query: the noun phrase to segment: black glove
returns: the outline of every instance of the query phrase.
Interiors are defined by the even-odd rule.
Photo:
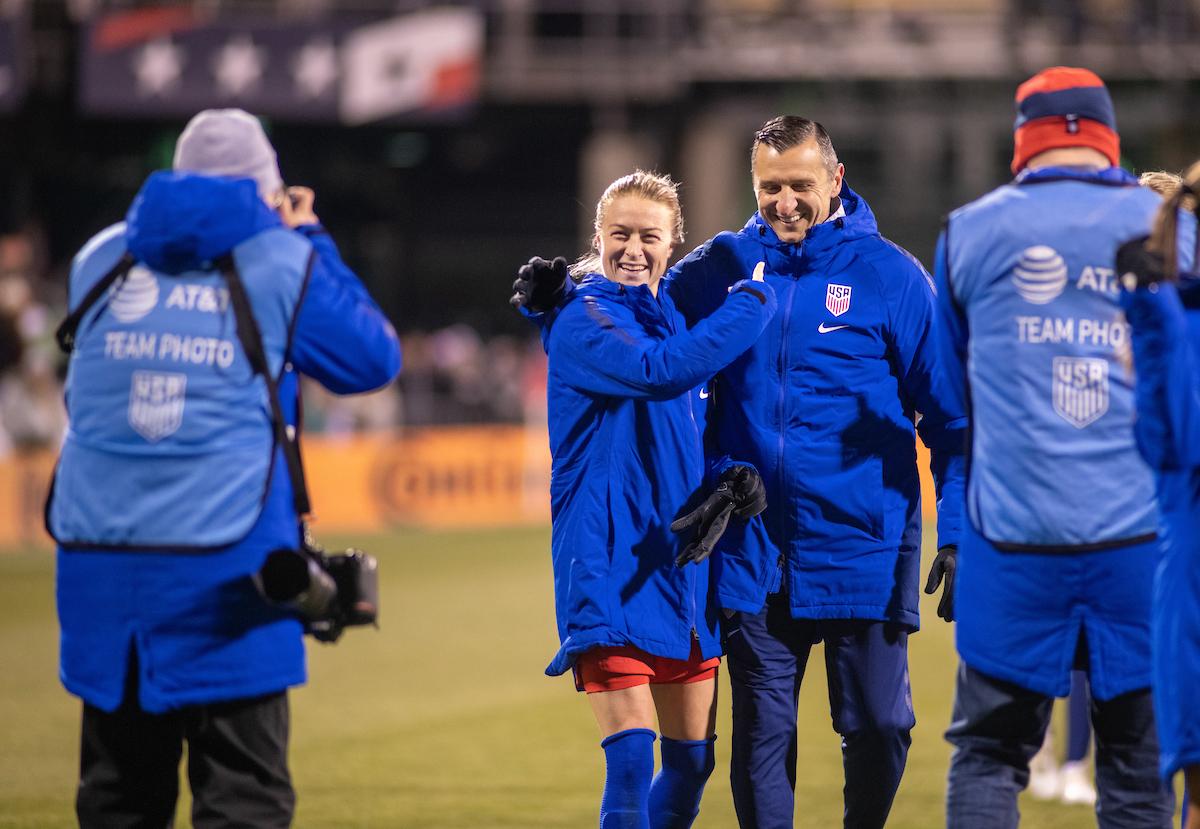
[[[723,472],[713,493],[693,511],[673,522],[669,528],[675,532],[681,532],[692,526],[696,527],[693,539],[676,559],[676,565],[682,567],[690,561],[701,562],[710,555],[726,529],[731,516],[746,520],[760,514],[766,508],[766,494],[761,478],[753,467],[742,465],[732,465]]]
[[[568,274],[568,263],[564,257],[557,257],[551,262],[536,256],[518,270],[518,277],[513,284],[513,294],[510,298],[510,304],[516,309],[525,308],[532,313],[543,313],[556,307],[561,299]]]
[[[1166,278],[1164,257],[1160,254],[1146,250],[1145,245],[1149,238],[1147,235],[1127,241],[1119,247],[1116,256],[1116,264],[1117,272],[1126,290],[1162,283]],[[1126,283],[1125,274],[1132,274],[1137,283]]]
[[[957,549],[956,545],[948,545],[940,548],[929,572],[925,592],[932,595],[944,578],[945,584],[940,602],[937,611],[938,615],[947,622],[954,622],[954,589]]]

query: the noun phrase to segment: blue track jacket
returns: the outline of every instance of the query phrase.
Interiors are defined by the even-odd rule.
[[[761,471],[768,495],[764,534],[751,525],[731,528],[714,557],[714,575],[723,607],[758,613],[768,593],[780,589],[785,567],[792,614],[798,618],[856,618],[893,621],[917,629],[921,515],[914,421],[931,452],[939,500],[938,543],[958,543],[965,419],[944,392],[933,339],[934,297],[930,277],[912,256],[879,235],[874,216],[865,201],[843,183],[841,197],[847,215],[813,227],[801,244],[784,244],[756,213],[739,233],[722,232],[674,266],[664,281],[672,298],[691,324],[713,312],[736,274],[747,273],[760,259],[766,262],[766,279],[779,296],[780,310],[753,347],[718,374],[710,433],[710,453],[751,463]]]
[[[301,622],[261,598],[251,580],[270,550],[296,546],[300,541],[290,482],[281,450],[274,448],[270,480],[258,512],[241,539],[209,552],[183,552],[171,549],[130,551],[59,546],[57,557],[57,597],[61,631],[60,676],[67,690],[105,711],[115,710],[121,702],[130,658],[137,657],[138,702],[147,712],[158,713],[184,706],[231,700],[276,692],[306,680]],[[254,182],[158,172],[146,182],[124,223],[101,233],[81,251],[73,268],[69,303],[78,304],[90,285],[80,282],[88,274],[94,282],[128,250],[157,273],[187,275],[182,281],[202,280],[212,258],[232,249],[236,256],[252,250],[263,235],[283,233],[278,218],[259,200]],[[297,298],[287,305],[280,329],[262,332],[271,366],[281,366],[280,395],[289,424],[297,421],[298,373],[306,374],[338,393],[365,391],[385,384],[399,371],[400,351],[394,330],[319,226],[309,226],[283,240],[291,247],[296,239],[315,252]],[[126,493],[131,511],[156,492],[140,492],[137,474],[74,486],[77,498],[116,490]],[[72,422],[88,420],[108,401],[68,378],[67,405]],[[169,290],[137,294],[137,313],[169,315]],[[133,316],[119,292],[89,318]],[[85,322],[77,335],[76,354],[84,353],[99,326]],[[106,415],[122,423],[132,416],[127,399]],[[259,436],[263,454],[273,453],[269,428],[246,433]],[[232,309],[224,308],[223,331],[234,332]],[[256,309],[263,321],[276,319],[278,307]],[[210,370],[233,381],[232,371],[213,365]],[[155,441],[146,441],[140,452],[153,458]],[[205,498],[203,488],[191,487],[188,498]],[[154,277],[164,289],[175,277]],[[206,411],[206,400],[187,400]],[[207,388],[203,382],[194,374],[192,386]],[[111,448],[123,456],[138,449]]]
[[[677,567],[674,562],[689,538],[670,531],[669,524],[707,497],[702,435],[696,415],[708,393],[700,385],[750,346],[776,311],[776,298],[769,284],[741,281],[714,313],[688,331],[669,297],[660,289],[657,297],[645,286],[627,287],[590,274],[569,295],[543,332],[548,354],[548,408],[551,455],[552,549],[557,621],[561,647],[545,672],[553,676],[567,671],[580,653],[592,647],[632,645],[658,657],[688,659],[694,635],[705,659],[720,654],[716,606],[709,596],[709,561]]]
[[[1153,685],[1161,771],[1166,778],[1183,768],[1200,764],[1200,713],[1196,706],[1196,689],[1200,687],[1200,540],[1200,273],[1182,280],[1178,289],[1170,284],[1123,293],[1121,299],[1133,332],[1133,355],[1137,378],[1137,444],[1156,474],[1163,522],[1163,556],[1155,577],[1152,623],[1153,639]]]

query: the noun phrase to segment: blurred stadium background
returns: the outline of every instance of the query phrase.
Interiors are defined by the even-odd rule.
[[[928,263],[943,214],[1008,179],[1014,85],[1048,64],[1087,65],[1107,79],[1117,108],[1126,167],[1177,170],[1200,155],[1200,0],[489,0],[431,3],[378,0],[204,0],[171,4],[110,0],[0,0],[0,550],[0,826],[70,826],[78,706],[56,684],[52,559],[40,523],[46,483],[62,428],[61,362],[53,341],[71,255],[93,232],[121,218],[145,175],[170,163],[173,144],[188,116],[206,106],[240,106],[264,116],[286,181],[315,188],[319,214],[402,334],[406,369],[395,387],[344,401],[306,388],[306,447],[321,533],[330,543],[354,540],[381,555],[385,580],[384,627],[313,651],[311,686],[295,694],[294,755],[302,826],[408,827],[585,826],[593,823],[602,762],[590,716],[564,681],[540,675],[555,645],[550,592],[543,354],[531,332],[505,305],[514,269],[534,253],[575,255],[587,244],[594,201],[609,180],[639,165],[682,179],[689,248],[719,230],[739,226],[754,208],[746,155],[751,131],[769,116],[787,111],[818,119],[830,129],[851,183],[872,204],[884,233]],[[918,730],[892,826],[938,826],[948,749],[939,737],[948,720],[954,665],[952,633],[929,609],[912,647]],[[803,697],[798,827],[838,825],[841,773],[817,650]],[[1025,802],[1026,827],[1094,826],[1087,808]],[[699,826],[733,826],[727,787],[719,771],[706,798]]]

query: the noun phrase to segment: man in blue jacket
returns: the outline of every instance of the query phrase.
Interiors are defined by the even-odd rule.
[[[883,827],[903,772],[914,719],[907,665],[907,635],[917,629],[921,518],[914,421],[920,412],[920,436],[931,450],[939,498],[939,555],[933,576],[945,573],[947,582],[939,612],[950,618],[954,554],[959,528],[965,419],[943,391],[932,336],[934,301],[930,277],[913,257],[879,235],[874,216],[863,199],[845,184],[843,167],[823,126],[805,118],[784,115],[768,122],[755,134],[751,157],[758,211],[738,233],[722,232],[679,262],[664,279],[664,289],[692,326],[721,304],[734,280],[764,260],[766,280],[778,296],[779,310],[752,348],[716,376],[707,436],[714,458],[751,464],[760,471],[769,497],[763,524],[731,524],[713,558],[712,573],[724,611],[722,625],[733,691],[732,788],[740,824],[758,829],[790,827],[794,818],[797,698],[811,646],[824,640],[834,727],[842,736],[846,780],[844,822],[847,827]],[[558,282],[543,268],[535,268],[513,299],[539,311],[557,299]]]
[[[287,827],[295,805],[286,758],[289,722],[286,688],[306,681],[302,622],[294,613],[265,601],[253,581],[269,551],[301,545],[300,520],[279,434],[295,434],[300,373],[341,394],[381,387],[399,372],[399,345],[391,325],[344,262],[312,212],[312,191],[283,189],[273,149],[255,118],[239,110],[205,111],[190,122],[177,144],[174,171],[150,175],[122,222],[99,233],[78,252],[70,273],[69,304],[73,310],[95,299],[77,329],[65,390],[70,422],[47,511],[48,528],[57,541],[57,588],[61,635],[61,678],[67,690],[84,700],[77,813],[82,827],[167,826],[174,817],[182,743],[187,742],[194,826]],[[244,346],[234,281],[221,271],[234,272],[254,320],[286,425],[273,420],[268,383],[256,372]],[[118,268],[124,272],[106,297],[92,290]]]
[[[819,123],[787,115],[769,120],[754,136],[751,159],[758,210],[738,233],[723,232],[680,261],[668,275],[670,294],[691,323],[708,315],[728,290],[731,276],[762,260],[781,308],[755,345],[716,377],[710,434],[715,452],[756,466],[765,482],[768,505],[761,534],[751,525],[732,526],[712,566],[722,606],[734,708],[732,783],[736,810],[742,827],[791,827],[794,809],[797,699],[811,645],[824,640],[834,727],[843,739],[846,827],[883,827],[903,772],[914,719],[907,665],[907,635],[917,629],[921,518],[914,421],[931,453],[939,494],[940,565],[952,575],[953,545],[957,543],[964,419],[942,392],[932,333],[934,305],[930,278],[913,256],[880,236],[872,211],[847,185],[830,137]],[[941,612],[950,615],[950,579]]]
[[[1134,440],[1134,378],[1129,368],[1130,327],[1120,313],[1113,260],[1119,242],[1147,233],[1160,198],[1119,167],[1119,143],[1112,104],[1102,80],[1088,70],[1055,66],[1018,87],[1013,182],[952,213],[938,244],[936,266],[942,348],[952,391],[961,400],[969,398],[972,440],[957,594],[957,645],[961,660],[952,722],[946,736],[955,747],[948,776],[947,824],[962,829],[1007,829],[1018,824],[1017,796],[1029,781],[1028,762],[1041,746],[1055,696],[1068,695],[1072,667],[1088,672],[1096,747],[1097,813],[1101,827],[1168,827],[1173,800],[1156,775],[1158,750],[1151,701],[1150,622],[1151,582],[1160,553],[1154,479]]]

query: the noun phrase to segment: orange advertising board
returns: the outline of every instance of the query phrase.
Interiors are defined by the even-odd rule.
[[[22,453],[0,460],[0,546],[8,548],[50,544],[49,540],[44,530],[43,511],[56,456],[49,453]]]
[[[340,438],[316,435],[303,438],[303,452],[315,517],[314,525],[322,532],[377,532],[396,526],[455,527],[549,523],[549,451],[545,428],[527,429],[517,426],[482,426],[474,427],[443,427]],[[50,543],[43,529],[43,508],[54,463],[53,454],[41,453],[0,460],[0,546],[8,548]]]
[[[420,429],[342,438],[315,435],[304,438],[303,450],[315,514],[315,527],[321,532],[378,532],[403,525],[433,528],[549,524],[549,449],[544,427],[496,426],[469,426]],[[48,453],[12,457],[0,462],[0,548],[49,544],[42,524],[42,512],[55,458]],[[926,519],[933,517],[935,504],[926,448],[917,444]]]
[[[398,436],[359,437],[342,441],[331,439],[306,439],[304,451],[317,525],[321,530],[379,530],[398,525],[434,527],[519,525],[549,521],[549,476],[550,456],[545,431],[512,426],[482,426],[474,427],[444,427],[409,430]]]

